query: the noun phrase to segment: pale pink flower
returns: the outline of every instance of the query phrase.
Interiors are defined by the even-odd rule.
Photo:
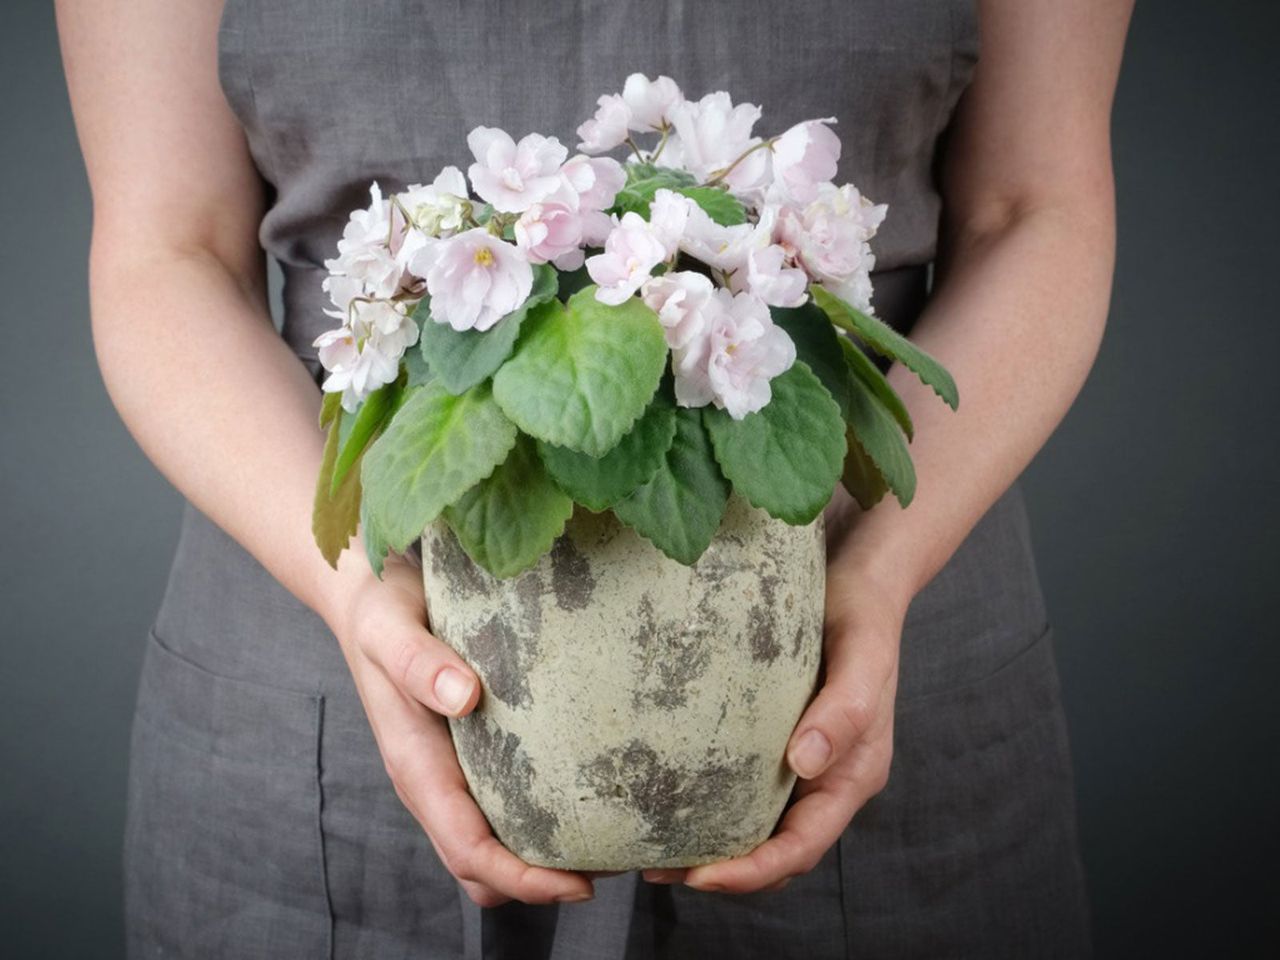
[[[625,184],[626,176],[623,166],[611,157],[589,157],[579,153],[567,161],[561,168],[561,173],[577,195],[580,209],[584,210],[601,211],[611,206],[617,194]]]
[[[628,128],[631,118],[631,112],[619,94],[600,96],[597,102],[598,108],[594,116],[579,126],[577,131],[580,141],[578,148],[584,152],[593,154],[605,152],[623,143],[628,135]]]
[[[468,145],[477,161],[469,168],[468,175],[477,194],[499,211],[519,213],[553,193],[561,184],[560,169],[568,151],[555,137],[547,138],[535,133],[528,134],[517,143],[503,130],[480,126],[472,130],[468,137]]]
[[[446,323],[456,330],[486,330],[523,303],[532,290],[532,269],[524,254],[512,244],[503,241],[482,228],[475,228],[437,242],[424,251],[424,273],[431,302],[431,316],[435,322]]]
[[[671,108],[670,118],[679,142],[668,144],[666,149],[672,152],[671,162],[684,166],[701,180],[706,180],[726,169],[751,147],[762,142],[750,132],[761,114],[759,106],[749,104],[733,105],[728,93],[720,91],[706,95],[699,101],[682,101]],[[742,159],[723,179],[734,194],[747,194],[761,187],[768,172],[768,150],[759,149]]]
[[[368,208],[355,210],[350,215],[338,245],[338,258],[325,260],[325,266],[332,274],[350,277],[360,281],[371,295],[377,297],[391,297],[400,287],[404,268],[397,258],[398,247],[402,239],[403,229],[393,229],[390,201],[383,198],[379,185],[375,182],[370,186],[371,202]]]
[[[643,132],[660,129],[668,124],[671,109],[683,100],[683,96],[677,84],[669,77],[663,75],[652,81],[640,73],[632,73],[625,81],[622,99],[630,112],[629,126],[631,130]]]
[[[578,197],[566,189],[567,196],[555,195],[547,201],[535,204],[521,214],[514,227],[516,245],[523,251],[530,263],[553,262],[558,269],[571,270],[583,265],[583,254],[580,245],[582,241],[582,221],[578,212],[571,204],[576,203]]]
[[[680,248],[693,257],[723,272],[733,271],[744,263],[754,235],[754,227],[750,224],[724,226],[717,223],[698,205],[690,201],[686,223],[680,241]]]
[[[771,244],[767,247],[750,249],[744,266],[738,268],[730,279],[730,288],[736,291],[746,290],[758,297],[767,305],[781,307],[797,307],[807,300],[808,277],[803,270],[787,265],[785,250],[779,245]]]
[[[816,198],[802,209],[785,208],[780,217],[778,231],[779,241],[813,279],[860,310],[871,313],[871,285],[869,275],[876,262],[868,243],[885,217],[887,206],[873,204],[859,193],[853,185],[838,187],[827,183],[819,186]]]
[[[705,361],[706,384],[713,396],[713,403],[728,412],[733,419],[740,419],[763,408],[771,399],[770,380],[789,369],[795,361],[795,347],[787,333],[773,323],[767,305],[757,297],[745,293],[734,295],[720,289],[715,296],[722,308],[714,315],[707,338]]]
[[[715,289],[710,279],[703,274],[691,271],[676,271],[648,279],[641,289],[642,300],[658,315],[668,345],[674,350],[682,349],[704,333],[707,323],[705,311],[712,300]]]
[[[636,213],[628,211],[610,233],[605,241],[604,252],[586,259],[586,268],[592,279],[598,286],[595,296],[600,302],[612,305],[620,304],[633,295],[649,276],[652,270],[667,257],[667,250],[646,221]]]
[[[836,123],[834,116],[823,119],[805,121],[792,127],[774,141],[771,148],[773,181],[769,188],[769,198],[801,206],[808,203],[817,197],[819,185],[829,182],[836,176],[841,149],[839,137],[826,125]]]

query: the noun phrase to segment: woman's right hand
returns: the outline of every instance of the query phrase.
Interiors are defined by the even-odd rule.
[[[340,642],[396,794],[422,826],[446,869],[458,880],[472,900],[484,908],[515,899],[530,903],[573,902],[592,898],[592,881],[583,874],[532,866],[517,858],[494,837],[490,826],[468,791],[444,716],[464,716],[477,705],[481,688],[476,676],[458,654],[428,631],[421,571],[402,560],[388,559],[382,582],[372,576],[362,577],[327,619]]]

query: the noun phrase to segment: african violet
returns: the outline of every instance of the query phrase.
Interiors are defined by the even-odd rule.
[[[403,551],[441,517],[473,560],[500,578],[531,567],[551,546],[578,503],[591,511],[609,510],[671,558],[692,565],[713,541],[731,491],[788,524],[805,525],[819,515],[840,479],[865,509],[891,491],[904,507],[914,496],[915,477],[907,445],[913,428],[905,406],[861,346],[905,365],[955,408],[957,388],[942,366],[872,314],[870,239],[887,212],[849,185],[834,185],[840,146],[829,119],[805,121],[770,139],[751,135],[761,110],[718,92],[690,102],[666,76],[653,82],[636,73],[578,129],[581,153],[571,158],[558,140],[531,133],[517,143],[503,131],[479,126],[467,138],[476,162],[385,198],[375,182],[369,207],[352,213],[324,283],[341,325],[315,341],[327,375],[321,425],[329,431],[312,524],[317,542],[331,565],[360,528],[370,564],[380,573],[388,550]],[[625,164],[600,154],[626,144],[631,153]],[[657,137],[647,150],[636,136]]]

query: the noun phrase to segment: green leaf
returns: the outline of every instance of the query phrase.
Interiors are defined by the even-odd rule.
[[[692,199],[702,208],[715,223],[724,226],[740,225],[747,222],[746,210],[743,204],[725,190],[717,187],[704,186],[680,187],[676,192]]]
[[[501,464],[516,442],[517,430],[494,401],[489,384],[481,384],[461,395],[453,395],[438,381],[415,390],[365,456],[362,473],[365,496],[369,502],[369,516],[391,548],[402,552],[441,511]]]
[[[464,392],[493,374],[511,354],[527,314],[534,307],[555,297],[557,288],[557,275],[554,268],[546,264],[535,266],[532,291],[522,305],[487,330],[455,330],[446,323],[437,323],[430,317],[430,299],[424,296],[415,310],[414,317],[421,325],[419,348],[430,369],[435,372],[446,387],[455,394]]]
[[[910,441],[914,435],[913,423],[905,404],[873,361],[856,345],[847,337],[839,336],[838,340],[847,365],[852,375],[860,379],[877,397],[896,420]]]
[[[795,308],[770,308],[773,321],[786,332],[795,345],[797,357],[805,363],[827,389],[840,408],[842,415],[848,417],[850,380],[851,374],[838,341],[842,339],[826,315],[811,302]]]
[[[673,401],[660,389],[642,416],[628,433],[602,457],[596,458],[567,448],[539,442],[538,449],[543,462],[561,489],[588,508],[598,512],[608,508],[653,477],[661,465],[676,433],[676,416]]]
[[[433,375],[420,349],[411,347],[404,352],[401,375],[405,377],[407,387],[416,387],[425,385],[433,379]]]
[[[657,315],[636,297],[614,307],[596,301],[594,284],[575,294],[565,306],[554,300],[538,306],[531,314],[517,350],[495,375],[493,382],[494,397],[503,410],[523,431],[541,440],[600,458],[617,443],[644,411],[657,389],[667,358],[667,347]]]
[[[319,417],[319,425],[321,429],[326,428],[338,415],[341,410],[341,392],[326,392],[323,396],[321,409]]]
[[[916,477],[911,457],[900,426],[876,394],[858,378],[853,378],[851,394],[851,410],[848,422],[854,438],[877,468],[890,489],[903,507],[907,507],[913,498],[916,486]]]
[[[444,517],[469,556],[497,578],[511,577],[535,564],[562,532],[573,511],[573,500],[557,487],[539,460],[533,439],[522,435],[505,461],[488,477],[469,490],[454,504],[445,509]]]
[[[863,510],[869,510],[877,504],[888,490],[887,484],[879,469],[871,459],[858,441],[851,428],[848,428],[846,436],[848,447],[841,482]]]
[[[789,370],[771,381],[772,399],[761,410],[736,421],[725,411],[711,407],[703,408],[706,425],[713,441],[716,458],[735,490],[752,504],[793,525],[805,525],[814,519],[828,502],[842,470],[845,453],[844,426],[839,407],[824,386],[803,361],[798,359]]]
[[[351,469],[365,451],[372,440],[384,427],[396,410],[404,387],[403,379],[399,378],[392,383],[383,385],[368,396],[352,419],[350,434],[344,429],[341,438],[340,449],[333,471],[330,494],[335,494]]]
[[[675,436],[656,475],[612,508],[616,516],[651,542],[667,556],[683,564],[691,565],[701,556],[718,530],[728,498],[730,487],[717,464],[699,409],[679,408],[675,416]]]
[[[386,557],[390,548],[385,538],[378,529],[374,518],[370,515],[368,498],[363,498],[359,510],[359,523],[367,560],[376,576],[381,579],[383,573]]]
[[[317,479],[313,508],[312,527],[313,536],[323,556],[330,566],[336,568],[338,558],[348,545],[357,528],[361,498],[361,486],[358,472],[351,472],[331,494],[332,479],[339,452],[339,440],[343,411],[339,405],[328,422],[328,432],[320,469]]]
[[[817,284],[812,284],[809,289],[815,301],[836,325],[859,337],[878,353],[902,363],[928,385],[954,410],[958,405],[958,392],[955,382],[947,370],[935,359],[881,320],[864,314]]]
[[[620,216],[632,211],[648,218],[650,204],[659,189],[678,190],[696,185],[697,181],[694,176],[684,171],[666,167],[659,167],[649,164],[635,164],[628,168],[628,182],[616,196],[612,210]]]

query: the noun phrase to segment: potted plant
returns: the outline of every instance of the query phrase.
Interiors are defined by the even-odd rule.
[[[744,853],[772,832],[794,782],[782,758],[790,732],[815,689],[821,651],[825,556],[822,511],[840,480],[866,510],[890,491],[906,507],[914,493],[909,413],[866,350],[902,362],[955,407],[956,385],[939,364],[873,315],[870,241],[886,211],[834,179],[840,146],[829,119],[805,121],[770,139],[752,135],[760,109],[718,92],[690,102],[670,79],[636,75],[579,128],[581,153],[571,157],[557,139],[477,127],[467,139],[476,162],[386,197],[373,184],[370,207],[352,213],[325,281],[339,325],[315,341],[327,373],[321,425],[329,432],[313,518],[317,543],[332,564],[359,528],[372,567],[420,541],[431,629],[472,664],[485,690],[477,710],[449,724],[468,785],[501,841],[529,863],[573,869],[628,869],[695,864]],[[599,154],[626,145],[626,164]]]

